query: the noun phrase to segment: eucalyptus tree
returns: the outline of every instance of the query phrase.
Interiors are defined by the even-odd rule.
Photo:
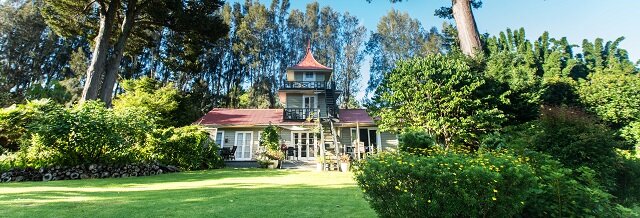
[[[382,17],[378,23],[376,32],[372,33],[369,40],[366,44],[366,52],[371,56],[372,60],[370,68],[371,74],[367,91],[374,91],[386,73],[391,71],[395,66],[396,62],[418,56],[423,56],[435,53],[441,53],[442,45],[438,43],[430,43],[434,36],[436,38],[442,37],[435,31],[429,32],[425,31],[421,23],[416,19],[410,17],[408,13],[395,10],[390,10],[388,14]]]
[[[341,29],[340,33],[343,45],[343,59],[339,62],[340,66],[335,78],[339,87],[343,93],[341,96],[341,107],[347,109],[358,105],[353,103],[355,102],[355,94],[360,91],[360,71],[364,58],[364,51],[363,46],[366,35],[366,28],[361,25],[357,17],[351,16],[348,12],[343,15],[341,22]]]
[[[73,50],[85,46],[85,41],[81,38],[64,39],[55,35],[46,24],[40,13],[41,1],[35,0],[13,0],[0,2],[0,94],[0,107],[23,101],[26,95],[32,89],[46,90],[58,81],[63,80],[72,73],[67,63]]]
[[[465,54],[473,57],[482,47],[481,41],[473,13],[472,8],[479,8],[483,5],[481,0],[451,0],[451,7],[442,7],[435,11],[435,15],[444,18],[454,19],[456,24],[458,35],[458,41],[461,51]],[[397,2],[401,2],[404,0],[389,0],[393,3]],[[373,0],[368,0],[366,1],[370,2]]]
[[[164,29],[172,31],[187,42],[194,44],[209,41],[214,41],[226,34],[228,30],[219,17],[218,10],[223,4],[218,0],[61,0],[44,0],[44,5],[42,12],[48,25],[52,27],[55,32],[63,36],[72,37],[80,35],[93,39],[93,51],[86,75],[86,80],[82,95],[82,101],[101,98],[108,106],[111,101],[114,86],[123,55],[131,38],[139,37],[144,39],[147,33]]]

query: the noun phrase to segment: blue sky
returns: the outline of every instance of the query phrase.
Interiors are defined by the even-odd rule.
[[[509,28],[513,29],[524,27],[530,40],[534,40],[547,30],[553,38],[567,37],[570,43],[580,45],[583,39],[593,40],[598,37],[610,41],[624,35],[626,39],[621,43],[621,47],[629,51],[632,60],[640,60],[640,0],[483,0],[483,7],[474,11],[479,32],[494,35]],[[330,6],[334,9],[341,12],[347,11],[359,18],[364,26],[370,31],[374,30],[380,18],[393,8],[407,12],[414,18],[420,20],[423,26],[427,29],[433,26],[440,27],[442,23],[451,21],[438,18],[433,15],[435,9],[451,4],[451,0],[406,0],[400,3],[391,4],[388,0],[375,0],[371,3],[367,3],[366,0],[319,0],[320,7]],[[315,0],[291,0],[291,8],[304,10],[306,5]],[[369,65],[365,64],[361,70],[363,77],[362,83],[366,84],[369,73]],[[260,0],[266,4],[270,4],[271,0]],[[363,97],[365,93],[360,93],[359,98]],[[245,0],[235,0],[241,2]]]

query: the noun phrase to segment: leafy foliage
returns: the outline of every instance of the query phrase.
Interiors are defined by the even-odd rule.
[[[521,160],[510,155],[494,153],[474,154],[457,153],[441,151],[435,151],[429,155],[423,156],[402,153],[398,154],[386,153],[368,158],[357,164],[355,172],[355,178],[373,209],[382,217],[511,217],[520,213],[531,195],[531,190],[537,185],[533,170]]]
[[[622,160],[620,168],[616,170],[616,179],[617,189],[613,193],[619,200],[617,201],[622,204],[629,207],[636,206],[640,203],[640,158],[632,153],[628,152],[621,151],[620,154]]]
[[[595,170],[595,177],[599,184],[603,185],[607,191],[615,189],[614,176],[615,170],[619,165],[616,149],[621,147],[621,143],[616,136],[615,132],[605,125],[599,123],[592,117],[579,110],[563,107],[548,107],[543,110],[540,119],[506,131],[503,136],[504,142],[499,139],[495,141],[487,140],[492,148],[503,148],[519,150],[527,149],[547,154],[558,160],[569,169],[578,169],[583,166]]]
[[[4,157],[0,157],[0,168],[15,167],[47,167],[53,165],[72,166],[80,164],[120,164],[147,161],[158,161],[165,164],[170,164],[187,169],[219,168],[223,165],[216,146],[209,138],[207,132],[197,127],[192,126],[181,128],[158,129],[156,124],[158,118],[144,107],[121,107],[117,109],[107,109],[102,102],[91,101],[69,108],[65,108],[60,105],[48,100],[41,100],[0,110],[0,127],[5,144],[11,150]]]
[[[225,164],[222,159],[218,154],[218,150],[219,146],[214,143],[209,137],[208,133],[198,126],[185,126],[187,127],[175,128],[171,127],[166,129],[160,129],[153,132],[150,138],[144,145],[152,151],[152,155],[149,159],[158,161],[164,164],[179,166],[189,170],[219,168]]]
[[[68,166],[93,163],[126,163],[134,161],[131,150],[132,146],[141,143],[144,138],[144,133],[153,130],[153,118],[149,118],[146,112],[130,111],[126,113],[116,113],[105,108],[103,103],[95,102],[88,102],[70,109],[59,108],[46,113],[30,124],[31,136],[37,136],[30,139],[31,143],[43,144],[47,148],[51,149],[60,154],[57,161],[58,164]]]
[[[126,93],[121,94],[114,102],[114,108],[117,110],[121,108],[131,108],[138,107],[143,108],[156,116],[160,117],[159,124],[163,126],[173,126],[176,122],[174,115],[177,114],[179,94],[178,90],[174,88],[172,84],[164,86],[156,80],[146,77],[136,80],[126,80],[121,84]]]
[[[415,149],[429,149],[435,147],[436,143],[432,136],[425,131],[421,129],[407,129],[398,137],[399,143],[398,148],[400,151],[409,152]]]
[[[486,80],[475,72],[471,68],[463,58],[449,55],[430,55],[423,58],[398,62],[397,67],[384,78],[373,99],[373,104],[369,106],[374,116],[380,117],[379,128],[394,131],[398,128],[409,127],[423,128],[434,135],[437,140],[448,146],[452,144],[464,145],[476,143],[480,135],[500,127],[505,120],[505,114],[498,109],[496,99],[502,93],[493,93],[486,84]]]
[[[272,125],[270,125],[265,128],[261,134],[260,143],[261,146],[263,146],[269,150],[278,151],[280,150],[280,136],[277,127]]]
[[[605,190],[600,184],[595,172],[587,167],[581,167],[574,169],[567,168],[560,163],[549,156],[539,153],[533,152],[529,152],[522,156],[535,171],[535,175],[538,179],[536,187],[530,191],[534,194],[530,196],[521,213],[526,217],[629,217],[631,214],[625,209],[619,206],[613,202],[614,197]]]
[[[635,147],[636,152],[640,151],[640,122],[632,122],[627,126],[622,129],[621,130],[621,136],[626,139],[628,143]]]
[[[583,81],[580,85],[578,90],[582,101],[587,105],[589,111],[597,115],[609,123],[619,127],[640,119],[640,77],[635,74],[629,74],[623,73],[619,72],[599,72],[589,75],[588,80]]]
[[[3,148],[9,151],[17,151],[19,148],[21,138],[26,134],[28,134],[30,124],[43,115],[55,110],[61,110],[60,106],[49,100],[39,100],[29,101],[24,104],[16,105],[0,110],[0,142]]]
[[[372,60],[370,68],[371,76],[368,85],[367,91],[374,92],[389,72],[395,67],[397,62],[408,59],[421,56],[441,53],[443,48],[441,45],[443,40],[435,28],[426,32],[421,23],[416,19],[411,18],[408,13],[401,12],[396,10],[391,10],[387,15],[382,17],[379,22],[375,33],[373,33],[366,45],[366,52],[372,56]]]

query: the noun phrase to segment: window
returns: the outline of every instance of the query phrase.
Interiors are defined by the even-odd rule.
[[[313,72],[305,72],[304,75],[304,81],[315,81],[316,79],[315,73]]]
[[[224,131],[217,131],[215,138],[215,143],[219,145],[221,148],[224,147]]]

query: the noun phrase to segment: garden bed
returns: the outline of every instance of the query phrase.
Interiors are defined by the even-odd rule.
[[[91,164],[89,165],[78,165],[71,167],[65,167],[57,166],[53,167],[36,169],[32,168],[18,169],[11,169],[8,171],[0,173],[0,182],[4,183],[9,182],[40,181],[68,180],[87,179],[110,178],[123,178],[155,175],[180,171],[177,167],[168,165],[162,165],[155,163],[140,163],[138,164],[114,165]]]

